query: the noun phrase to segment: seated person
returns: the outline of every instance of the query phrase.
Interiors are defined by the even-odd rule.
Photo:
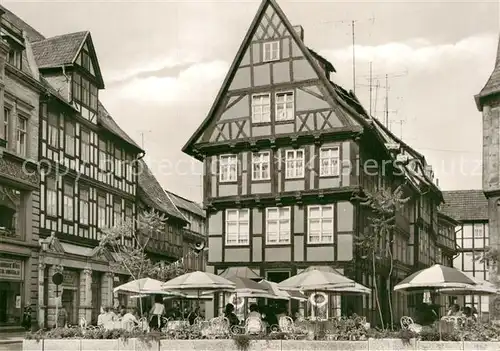
[[[262,317],[260,313],[259,312],[258,306],[255,304],[251,304],[249,308],[250,312],[248,315],[248,317],[255,317],[261,319]]]
[[[462,311],[460,310],[460,306],[456,303],[452,305],[451,306],[447,314],[447,316],[462,317],[463,315]]]
[[[128,330],[133,328],[133,327],[138,325],[139,323],[137,319],[137,310],[136,308],[132,308],[130,312],[126,312],[126,310],[122,310],[123,315],[122,316],[122,324],[123,328]]]
[[[229,320],[230,326],[239,325],[240,322],[238,318],[234,312],[234,305],[230,303],[229,303],[225,305],[224,317],[225,317]]]

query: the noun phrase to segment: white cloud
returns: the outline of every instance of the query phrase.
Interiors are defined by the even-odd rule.
[[[210,62],[193,64],[188,68],[180,72],[177,77],[159,77],[137,78],[131,80],[116,92],[121,99],[127,99],[138,100],[142,102],[155,103],[161,103],[181,102],[193,100],[199,101],[206,98],[213,99],[213,90],[219,87],[228,69],[228,63],[223,61],[212,61]]]
[[[108,83],[118,82],[122,82],[134,77],[142,73],[154,72],[166,68],[174,68],[179,66],[196,63],[200,60],[200,56],[187,52],[176,51],[168,53],[170,54],[164,57],[153,59],[154,60],[149,59],[146,61],[136,64],[132,67],[109,72],[107,80]]]
[[[415,39],[404,42],[393,42],[375,46],[370,46],[356,45],[355,49],[356,62],[367,62],[382,63],[386,66],[391,66],[408,67],[412,69],[431,68],[436,67],[440,64],[446,64],[449,60],[464,59],[469,59],[479,56],[494,57],[494,52],[496,48],[497,36],[489,34],[467,37],[455,43],[433,45],[428,40],[420,38]],[[352,46],[336,50],[325,50],[320,53],[334,62],[350,62],[352,59]]]

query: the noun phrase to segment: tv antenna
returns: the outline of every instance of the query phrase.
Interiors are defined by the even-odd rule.
[[[152,132],[152,130],[140,130],[139,133],[141,136],[141,148],[144,149],[144,138],[145,134],[148,134]]]
[[[329,24],[333,23],[338,24],[346,24],[351,27],[352,47],[352,66],[353,92],[355,95],[356,89],[356,53],[355,49],[356,39],[356,33],[355,29],[357,23],[366,22],[371,22],[372,26],[375,22],[375,18],[372,14],[372,17],[367,19],[359,20],[349,20],[327,21],[322,21],[319,23]]]

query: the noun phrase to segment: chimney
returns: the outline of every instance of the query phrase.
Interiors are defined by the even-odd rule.
[[[294,26],[293,27],[293,28],[295,31],[299,36],[302,41],[304,41],[304,30],[302,26],[298,25]]]
[[[434,179],[434,171],[433,173],[432,166],[430,165],[426,165],[425,168],[425,174],[432,182]]]

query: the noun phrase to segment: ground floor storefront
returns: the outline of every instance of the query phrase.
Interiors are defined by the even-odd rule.
[[[97,250],[60,242],[52,235],[51,237],[44,239],[38,272],[38,318],[40,327],[50,328],[56,325],[56,306],[60,317],[63,312],[66,316],[65,323],[73,325],[83,323],[96,324],[101,308],[123,306],[128,307],[133,302],[127,296],[113,293],[115,287],[128,281],[128,275],[114,272],[112,267],[113,257],[109,252],[98,252]],[[62,285],[56,286],[52,279],[55,273],[61,273],[63,277]],[[61,316],[58,323],[62,321]]]

